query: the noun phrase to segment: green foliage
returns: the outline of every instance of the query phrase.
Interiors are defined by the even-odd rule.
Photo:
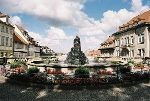
[[[133,65],[134,61],[135,60],[128,60],[128,63],[132,63]]]
[[[39,71],[39,70],[36,66],[32,66],[30,67],[29,67],[27,71],[29,74],[34,73],[40,72]]]
[[[139,67],[143,65],[140,63],[138,63],[134,66],[138,66]]]
[[[90,68],[86,67],[79,66],[75,71],[75,76],[78,77],[84,77],[82,78],[87,77],[89,77],[89,72],[90,74],[89,69]]]
[[[17,61],[10,64],[10,68],[13,69],[21,66],[21,64],[25,64],[24,61],[20,60]]]
[[[26,63],[25,62],[21,60],[18,60],[17,63],[22,64]]]
[[[11,70],[12,69],[22,66],[17,62],[12,63],[10,65]]]

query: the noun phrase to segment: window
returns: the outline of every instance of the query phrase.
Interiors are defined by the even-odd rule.
[[[125,37],[124,41],[125,39],[125,44],[127,44],[127,39]]]
[[[6,26],[6,33],[8,33],[8,28]]]
[[[144,43],[144,35],[141,35],[141,42]]]
[[[126,42],[127,40],[127,44],[129,44],[129,37],[127,37]]]
[[[138,54],[140,57],[144,57],[145,51],[144,49],[138,49]]]
[[[131,40],[130,43],[133,44],[134,44],[134,38],[135,37],[131,36]]]
[[[128,37],[126,38],[125,39],[125,44],[129,44],[129,37]]]
[[[29,49],[28,48],[28,45],[25,45],[25,50]]]
[[[17,48],[15,49],[23,49],[23,45],[19,43],[17,43],[15,47]]]
[[[9,37],[6,37],[6,46],[8,46],[8,43]]]
[[[116,56],[119,56],[119,50],[116,51]]]
[[[145,35],[142,34],[138,35],[138,43],[144,43],[144,36]]]
[[[141,19],[139,17],[138,19],[138,24],[142,23],[141,22]]]
[[[119,46],[120,42],[118,38],[116,41],[116,46]]]
[[[130,52],[130,56],[133,57],[134,57],[134,50],[131,50]]]
[[[2,52],[1,52],[1,56],[2,58],[4,53]]]
[[[130,24],[128,23],[127,27],[130,28]]]
[[[124,44],[124,39],[122,37],[121,42],[123,46]]]
[[[12,37],[10,40],[10,46],[12,46],[13,42]]]
[[[4,38],[6,37],[2,36],[1,41],[1,45],[4,46]]]
[[[4,32],[4,26],[1,27],[1,32]]]
[[[10,34],[13,34],[13,32],[11,28],[10,30]]]

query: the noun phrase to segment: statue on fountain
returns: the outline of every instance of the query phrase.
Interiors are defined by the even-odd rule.
[[[83,65],[87,63],[88,63],[88,59],[85,55],[81,50],[80,38],[77,36],[76,37],[74,40],[74,47],[71,48],[71,50],[67,55],[67,57],[65,61],[64,62],[64,63],[74,65]]]

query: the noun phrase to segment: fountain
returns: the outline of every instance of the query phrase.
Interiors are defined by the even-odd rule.
[[[71,50],[67,55],[67,57],[65,61],[64,62],[65,64],[78,65],[83,65],[88,63],[89,62],[88,59],[85,55],[81,50],[80,38],[77,36],[76,37],[74,40],[74,47],[71,48]]]
[[[90,68],[91,73],[92,71],[96,71],[107,67],[116,67],[116,65],[110,65],[106,63],[100,62],[99,63],[93,62],[93,58],[88,56],[87,58],[86,56],[81,50],[81,45],[79,36],[76,36],[73,42],[73,46],[70,51],[67,55],[57,56],[56,56],[58,60],[58,62],[51,62],[49,57],[47,57],[46,61],[43,63],[38,64],[32,63],[31,63],[28,65],[35,66],[39,67],[41,71],[49,70],[56,71],[61,71],[65,73],[71,73],[75,72],[76,69],[81,66],[83,67],[87,67]],[[43,61],[45,59],[44,57]]]

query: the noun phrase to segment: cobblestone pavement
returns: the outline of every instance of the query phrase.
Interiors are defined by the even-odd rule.
[[[65,88],[64,89],[59,87],[59,85],[52,86],[47,88],[43,88],[23,86],[23,84],[14,84],[6,82],[4,77],[0,76],[0,101],[41,101],[150,101],[150,83],[145,83],[139,84],[135,86],[125,87],[115,87],[107,89],[96,89],[91,89],[87,87],[81,89],[80,86],[77,90],[76,88],[72,89],[69,86],[68,90],[67,87]]]

